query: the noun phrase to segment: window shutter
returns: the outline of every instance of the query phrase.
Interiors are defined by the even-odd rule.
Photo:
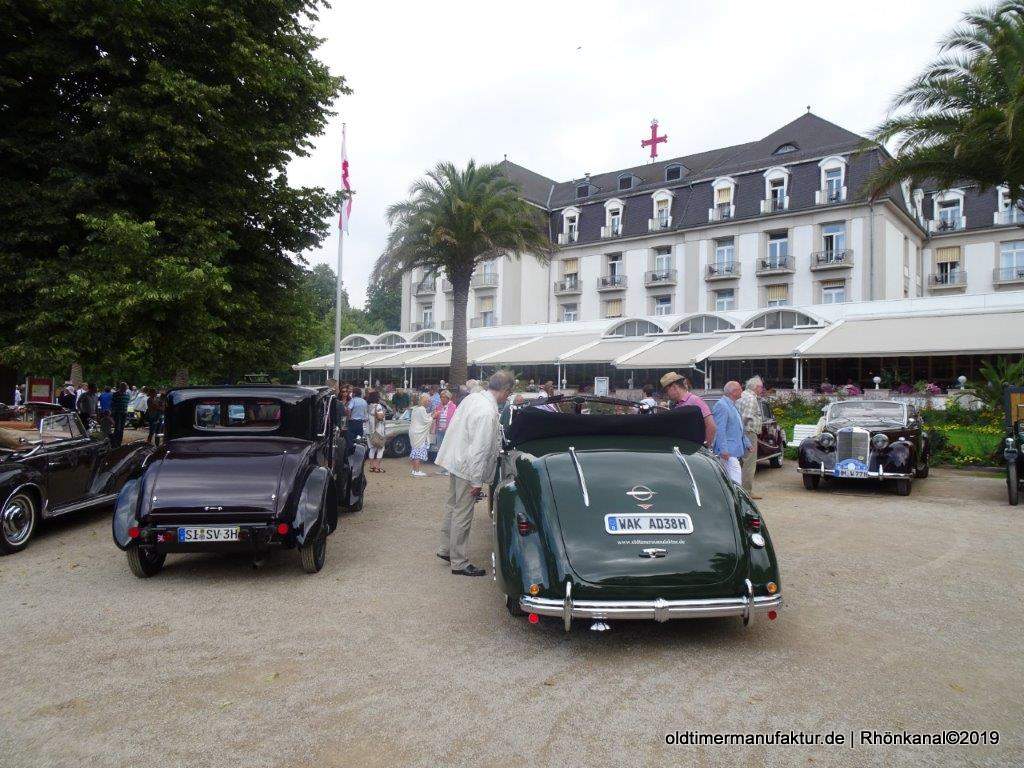
[[[935,264],[960,262],[960,246],[937,247],[935,254]]]
[[[478,311],[483,312],[488,312],[493,311],[494,302],[494,298],[490,296],[482,297],[478,300]]]
[[[770,285],[766,287],[766,299],[769,301],[776,301],[785,300],[788,296],[788,285],[784,284],[779,285]]]
[[[716,189],[715,200],[716,204],[731,203],[732,193],[732,187],[724,187]]]
[[[622,312],[622,299],[613,299],[606,302],[606,317],[612,318],[615,317],[620,317]]]
[[[563,260],[563,275],[578,273],[578,258],[573,258]]]

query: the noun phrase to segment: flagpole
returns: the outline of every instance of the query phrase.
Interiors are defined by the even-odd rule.
[[[344,214],[346,200],[342,199],[341,204],[341,214],[339,218],[339,235],[336,278],[336,312],[334,332],[334,353],[333,378],[340,383],[340,348],[341,344],[342,280],[343,249],[345,225]],[[345,139],[346,123],[342,124],[342,156],[344,162],[345,148]]]

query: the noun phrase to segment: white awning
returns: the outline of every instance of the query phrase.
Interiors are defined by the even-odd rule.
[[[361,366],[350,364],[362,358],[367,358],[372,355],[380,355],[387,351],[378,348],[372,350],[360,349],[355,351],[351,350],[343,350],[340,355],[341,368],[357,368]],[[333,368],[334,362],[334,352],[298,363],[292,370],[329,370]]]
[[[633,351],[648,345],[655,341],[655,338],[641,337],[628,338],[630,339],[614,338],[605,338],[581,349],[559,356],[558,361],[564,364],[609,363]]]
[[[525,344],[521,344],[478,358],[481,363],[500,365],[540,365],[553,364],[563,355],[600,339],[599,334],[560,334],[530,338]]]
[[[367,357],[360,365],[365,368],[372,369],[403,368],[408,361],[434,353],[440,352],[442,348],[426,346],[422,347],[385,350],[378,350],[379,354],[375,357]]]
[[[753,331],[736,335],[733,341],[711,352],[707,357],[713,360],[737,360],[779,358],[793,358],[797,347],[815,335],[816,331],[787,332],[779,333]]]
[[[1017,311],[886,317],[840,320],[814,335],[797,350],[801,357],[878,357],[1013,353],[1024,352],[1024,310]]]
[[[467,345],[467,364],[472,365],[477,364],[478,359],[511,347],[523,341],[523,337],[504,337],[470,340]],[[438,349],[434,353],[424,352],[421,356],[409,358],[404,367],[413,368],[436,367],[449,367],[451,362],[451,346]]]
[[[731,340],[720,336],[680,337],[661,339],[647,339],[654,344],[638,350],[633,354],[620,357],[616,362],[616,367],[624,369],[663,368],[668,369],[690,367],[705,357],[707,352]]]

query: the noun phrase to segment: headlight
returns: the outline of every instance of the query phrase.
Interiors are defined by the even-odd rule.
[[[1006,448],[1011,449],[1014,447],[1014,441],[1012,437],[1007,437],[1005,440],[1005,444]]]
[[[885,434],[879,433],[871,437],[871,444],[875,450],[882,450],[888,446],[889,442],[888,438]]]
[[[819,444],[824,448],[831,448],[835,443],[835,438],[832,434],[827,432],[823,432],[818,438]]]

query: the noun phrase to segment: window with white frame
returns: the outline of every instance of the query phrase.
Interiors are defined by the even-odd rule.
[[[833,280],[831,281],[824,281],[821,286],[821,304],[837,304],[846,302],[846,285],[844,280]]]
[[[935,273],[932,282],[937,285],[956,285],[960,283],[961,271],[961,246],[946,246],[935,249]]]
[[[671,207],[673,196],[669,190],[659,190],[652,195],[652,225],[651,229],[658,228],[668,228],[671,224]]]
[[[575,322],[578,318],[578,303],[566,303],[561,305],[561,322]]]
[[[605,203],[606,218],[605,231],[604,235],[607,237],[616,237],[622,234],[622,220],[624,204],[619,199],[614,199]]]
[[[564,282],[564,286],[569,289],[578,287],[579,258],[571,258],[562,260],[562,277]]]
[[[563,213],[563,230],[564,240],[569,243],[575,243],[578,239],[579,209],[575,208],[568,208]]]
[[[782,232],[768,233],[767,254],[766,262],[764,266],[769,269],[775,269],[786,268],[788,265],[788,232]]]
[[[656,316],[666,316],[672,314],[672,295],[662,295],[654,297],[653,302],[653,314]]]
[[[730,268],[735,262],[735,247],[733,238],[723,238],[715,241],[715,246],[714,265],[718,268]]]
[[[432,327],[433,323],[433,303],[429,303],[422,306],[421,315],[421,321],[424,328]]]
[[[996,218],[995,224],[1020,224],[1024,223],[1024,201],[1019,201],[1015,203],[1011,201],[1008,187],[1003,186],[998,188],[998,198]]]
[[[788,284],[774,284],[765,287],[765,302],[767,307],[775,307],[786,306],[790,303],[789,296],[789,288]]]
[[[673,260],[671,247],[656,247],[654,254],[654,270],[659,274],[664,274],[673,269]]]
[[[712,185],[714,193],[714,207],[710,218],[713,220],[720,220],[732,218],[733,210],[734,192],[736,183],[731,177],[723,177],[715,180]]]
[[[724,319],[711,315],[698,315],[678,323],[672,330],[672,332],[705,333],[711,333],[715,331],[733,329],[734,324]]]
[[[610,299],[604,302],[604,317],[609,318],[615,318],[622,317],[622,299]]]
[[[846,227],[845,222],[837,222],[822,225],[822,247],[824,260],[829,262],[838,260],[842,260],[844,252],[846,248]]]
[[[765,172],[765,202],[762,208],[762,212],[767,213],[786,210],[787,204],[789,170],[777,166]]]
[[[728,311],[735,310],[736,306],[736,300],[735,289],[729,288],[717,290],[713,292],[714,298],[715,311]]]
[[[841,198],[841,193],[843,172],[842,168],[831,168],[824,171],[824,189],[827,202],[838,202]]]
[[[846,160],[840,156],[825,157],[819,164],[820,174],[820,189],[816,196],[818,204],[828,204],[841,202],[845,200],[846,182]]]
[[[936,210],[937,228],[941,231],[955,230],[961,228],[962,210],[962,199],[958,197],[940,201],[936,205]]]
[[[620,276],[624,274],[622,253],[613,253],[606,256],[606,274],[610,277]]]
[[[1000,280],[1017,280],[1024,279],[1024,240],[1001,242],[1000,249]]]

